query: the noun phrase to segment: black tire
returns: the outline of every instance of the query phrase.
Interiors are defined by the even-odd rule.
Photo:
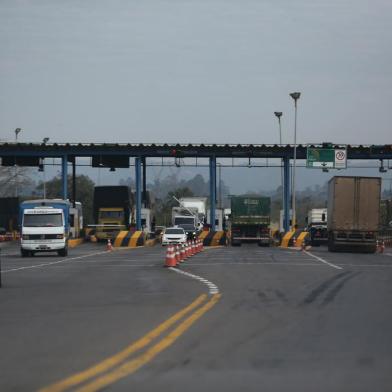
[[[232,239],[231,245],[234,246],[241,246],[241,241],[233,241]]]
[[[58,251],[58,255],[62,257],[66,257],[68,254],[68,248],[64,248]]]

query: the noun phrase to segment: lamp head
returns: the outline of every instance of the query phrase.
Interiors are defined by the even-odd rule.
[[[301,93],[299,92],[292,92],[294,93],[290,93],[290,95],[296,102],[300,97]]]
[[[281,117],[283,113],[281,112],[274,112],[275,115],[279,120],[280,118]]]
[[[18,135],[21,131],[23,129],[19,128],[16,128],[15,130],[15,134]]]
[[[43,144],[45,144],[49,141],[49,137],[45,137],[43,140]]]

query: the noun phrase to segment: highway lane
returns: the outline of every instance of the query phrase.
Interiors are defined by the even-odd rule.
[[[247,245],[237,248],[209,249],[182,264],[181,270],[207,279],[218,287],[222,296],[215,306],[202,316],[175,341],[139,369],[108,385],[107,390],[169,391],[186,390],[259,391],[347,391],[390,390],[392,357],[391,344],[392,257],[387,255],[366,255],[329,253],[323,248],[314,248],[309,253]],[[67,262],[58,257],[39,257],[24,259],[14,256],[3,257],[3,270],[33,267],[4,274],[0,298],[0,345],[6,354],[0,357],[0,390],[33,390],[50,385],[113,355],[191,303],[199,296],[208,292],[208,287],[199,281],[162,268],[164,251],[161,247],[122,250],[110,253],[94,245],[84,245],[71,251]],[[57,261],[62,262],[39,267],[34,266]]]

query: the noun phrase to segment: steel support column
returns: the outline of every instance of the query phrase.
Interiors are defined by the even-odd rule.
[[[142,166],[142,173],[143,171],[142,180],[142,204],[144,208],[147,208],[147,203],[146,184],[146,158],[144,157],[141,158]]]
[[[141,158],[136,156],[135,161],[135,182],[136,190],[135,188],[136,208],[136,215],[135,213],[136,219],[136,230],[141,230]]]
[[[287,156],[283,158],[284,170],[284,204],[283,211],[284,209],[283,216],[283,224],[285,232],[288,232],[290,228],[290,158]]]
[[[76,205],[76,157],[73,157],[72,160],[72,200],[73,206],[75,209]]]
[[[68,165],[68,155],[63,155],[62,160],[62,197],[65,201],[68,197],[68,187],[67,189],[68,183],[68,171],[67,173]]]
[[[215,229],[215,219],[216,197],[216,157],[214,157],[216,156],[210,157],[209,165],[210,173],[210,218],[211,230],[214,231]]]

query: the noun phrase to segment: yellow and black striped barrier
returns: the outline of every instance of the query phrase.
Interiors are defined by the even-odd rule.
[[[145,245],[146,237],[144,232],[142,231],[137,231],[133,232],[127,231],[120,231],[116,237],[113,244],[114,247],[134,247],[143,246]]]
[[[284,234],[282,238],[281,244],[280,246],[284,248],[293,247],[301,247],[304,242],[306,241],[309,234],[309,232],[301,230],[297,230],[293,231],[290,231]]]
[[[203,241],[203,246],[223,246],[227,245],[227,233],[224,231],[202,231],[199,236],[198,238]]]

